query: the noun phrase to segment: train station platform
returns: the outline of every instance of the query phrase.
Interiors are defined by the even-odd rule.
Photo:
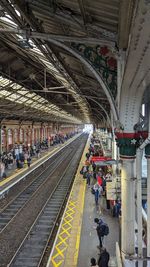
[[[72,190],[63,216],[58,231],[48,262],[46,267],[59,267],[57,266],[66,267],[77,267],[90,266],[90,259],[93,257],[98,259],[100,251],[97,247],[99,245],[99,241],[97,236],[96,227],[94,220],[95,217],[101,218],[108,224],[110,232],[108,236],[105,237],[103,245],[107,250],[109,252],[110,256],[109,266],[117,266],[115,254],[116,254],[116,244],[119,240],[119,222],[117,218],[113,218],[110,211],[106,209],[106,204],[105,197],[101,199],[98,206],[95,205],[95,201],[90,189],[87,185],[85,180],[80,173],[80,171],[85,161],[85,155],[88,150],[89,142],[87,142],[81,161],[78,168]]]
[[[45,162],[52,156],[59,151],[64,147],[70,143],[80,135],[81,134],[78,134],[76,135],[62,144],[60,144],[53,146],[46,150],[41,152],[41,154],[40,158],[34,157],[33,156],[32,161],[30,166],[29,168],[26,164],[22,169],[16,169],[15,165],[14,167],[13,165],[12,169],[7,171],[7,178],[1,180],[0,183],[0,196],[3,195],[4,192],[13,186],[21,180],[31,173],[37,168]]]

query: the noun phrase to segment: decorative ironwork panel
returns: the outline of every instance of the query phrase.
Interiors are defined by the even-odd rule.
[[[106,46],[99,46],[101,45],[93,46],[87,46],[83,44],[81,44],[71,43],[72,48],[75,50],[87,60],[97,71],[100,75],[101,78],[115,99],[117,94],[117,62],[109,48]]]

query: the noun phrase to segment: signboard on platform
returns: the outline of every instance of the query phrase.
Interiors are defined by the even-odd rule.
[[[101,166],[105,166],[117,164],[117,161],[116,160],[109,157],[103,156],[93,156],[91,159],[91,161],[95,163],[97,165]]]
[[[117,199],[116,190],[116,186],[115,181],[109,181],[107,182],[106,183],[106,194],[107,200],[116,200]]]
[[[107,181],[106,184],[106,194],[107,200],[114,200],[118,199],[119,196],[120,198],[120,182],[119,182],[115,180],[111,181]]]

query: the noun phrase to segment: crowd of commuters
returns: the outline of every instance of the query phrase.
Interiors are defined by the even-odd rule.
[[[6,172],[7,170],[11,170],[13,165],[15,164],[17,169],[20,169],[26,166],[30,167],[33,156],[34,157],[40,158],[41,154],[41,152],[47,150],[50,146],[54,146],[58,144],[62,144],[70,138],[74,136],[77,132],[70,132],[72,133],[64,134],[56,134],[52,136],[49,142],[48,139],[47,139],[33,143],[35,144],[26,146],[23,144],[16,144],[7,152],[3,152],[0,156],[0,178],[2,179],[7,177]]]
[[[111,169],[107,169],[109,168],[107,166],[103,167],[101,165],[101,167],[92,160],[92,157],[101,156],[103,156],[103,153],[100,144],[93,134],[91,139],[91,143],[89,149],[89,150],[86,154],[86,159],[85,164],[82,168],[82,169],[80,173],[82,174],[84,179],[86,179],[87,184],[90,189],[91,187],[91,191],[95,197],[95,204],[97,205],[99,204],[99,200],[102,195],[105,196],[106,194],[106,181],[110,181],[112,178]],[[109,204],[107,201],[107,208],[109,208]],[[92,180],[92,184],[91,186],[91,182]]]
[[[103,156],[102,152],[101,147],[96,140],[95,136],[93,135],[91,139],[91,142],[88,153],[86,153],[86,159],[85,164],[82,168],[81,173],[86,181],[88,188],[90,188],[92,193],[94,196],[95,204],[96,206],[100,206],[99,201],[100,200],[102,196],[106,199],[106,208],[110,210],[110,202],[111,201],[107,200],[106,193],[106,182],[112,181],[112,176],[111,169],[108,169],[105,165],[105,167],[99,165],[99,163],[95,162],[94,162],[93,158],[97,156],[99,157]],[[95,218],[93,222],[97,225],[94,228],[96,229],[97,235],[99,241],[99,245],[97,246],[100,251],[99,257],[97,259],[93,258],[91,258],[91,266],[102,267],[108,267],[109,260],[110,256],[108,252],[104,246],[103,246],[105,235],[106,237],[109,233],[109,228],[106,222],[100,218]],[[117,200],[113,200],[112,207],[112,213],[113,217],[120,217],[121,215],[121,200],[118,198]],[[137,243],[138,238],[137,233],[138,235],[138,231],[139,230],[135,229],[135,253],[138,254],[138,241]],[[145,247],[146,240],[146,236],[145,231],[143,228],[142,234],[142,238],[144,242],[142,247]]]
[[[100,143],[94,135],[93,135],[91,139],[91,141],[89,149],[87,153],[86,154],[86,160],[84,165],[80,173],[83,175],[83,179],[86,179],[87,186],[91,189],[91,192],[94,196],[95,205],[97,206],[99,205],[99,201],[102,195],[106,198],[106,181],[110,181],[112,178],[111,170],[106,167],[100,166],[93,161],[93,157],[99,156],[103,156],[103,152]],[[96,218],[95,217],[94,222],[96,225],[95,229],[96,229],[97,234],[99,242],[98,248],[100,252],[99,256],[97,260],[95,258],[91,258],[91,266],[104,267],[108,267],[109,258],[109,254],[106,249],[106,248],[103,247],[103,241],[105,236],[109,234],[109,228],[107,224],[101,219],[100,218]],[[106,200],[106,208],[110,208],[109,201]]]

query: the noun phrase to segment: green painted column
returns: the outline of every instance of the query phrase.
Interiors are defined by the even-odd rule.
[[[123,252],[127,257],[135,254],[135,186],[134,171],[134,167],[136,155],[136,145],[137,141],[135,138],[135,133],[126,133],[122,132],[124,133],[118,133],[116,134],[117,138],[117,144],[119,148],[119,152],[121,160],[122,160],[121,175],[121,195],[122,207],[121,228],[121,249]]]

